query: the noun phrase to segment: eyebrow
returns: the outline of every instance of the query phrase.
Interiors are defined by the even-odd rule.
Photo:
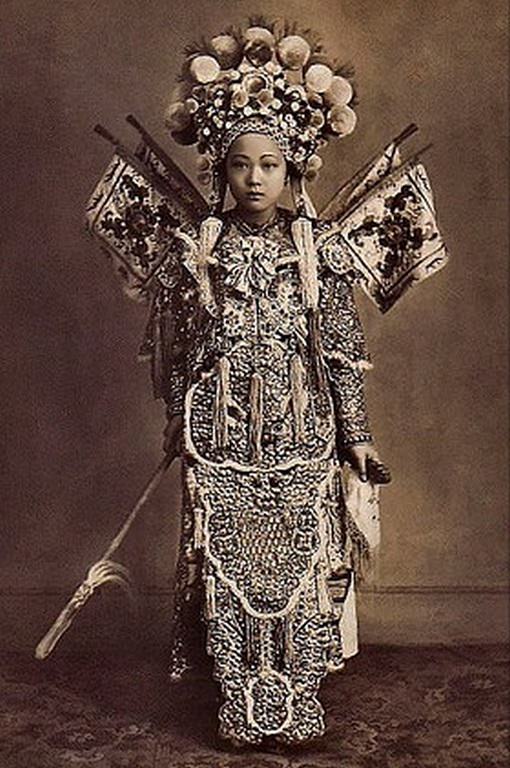
[[[232,155],[232,159],[236,158],[240,158],[249,160],[251,159],[248,155],[241,153],[236,153]],[[263,158],[267,157],[271,157],[278,160],[279,158],[276,154],[267,152],[261,155],[260,157]]]

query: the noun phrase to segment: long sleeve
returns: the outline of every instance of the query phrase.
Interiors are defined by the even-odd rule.
[[[196,308],[196,291],[193,280],[184,268],[171,262],[158,276],[158,286],[155,292],[143,342],[139,352],[140,357],[150,359],[154,397],[163,399],[167,406],[167,415],[171,416],[184,413],[184,403],[188,382],[188,359],[195,340]]]
[[[364,371],[372,366],[366,347],[363,331],[353,296],[352,281],[348,275],[342,277],[325,270],[321,280],[321,334],[323,351],[327,366],[328,376],[336,415],[339,444],[345,447],[356,444],[373,441],[368,418],[364,389]]]

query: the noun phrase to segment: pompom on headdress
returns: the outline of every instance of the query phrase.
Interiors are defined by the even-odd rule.
[[[295,196],[297,207],[300,198],[304,208],[308,202],[302,179],[313,180],[322,164],[318,152],[330,138],[347,136],[355,129],[354,92],[351,82],[352,71],[327,59],[320,43],[310,31],[301,33],[293,26],[256,19],[245,30],[231,28],[207,41],[188,47],[175,99],[166,110],[165,123],[173,138],[179,143],[187,145],[198,144],[198,178],[201,183],[213,185],[212,204],[217,207],[222,205],[224,192],[221,188],[220,167],[233,141],[244,133],[255,132],[267,135],[275,140],[287,161],[291,163],[298,181]]]

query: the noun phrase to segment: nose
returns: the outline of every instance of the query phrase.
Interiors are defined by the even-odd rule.
[[[261,183],[261,169],[255,163],[249,169],[247,181],[249,186],[252,187],[259,186]]]

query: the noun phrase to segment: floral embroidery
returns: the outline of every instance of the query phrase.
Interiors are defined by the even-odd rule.
[[[332,666],[342,666],[343,656],[339,619],[345,594],[334,600],[330,577],[332,570],[352,567],[350,539],[356,536],[355,524],[338,524],[346,515],[340,484],[335,479],[339,464],[333,447],[336,410],[338,446],[370,438],[363,395],[363,375],[360,365],[367,357],[349,281],[324,268],[321,273],[321,333],[325,356],[338,354],[353,365],[334,361],[327,368],[331,393],[322,387],[314,373],[308,322],[288,215],[283,213],[255,233],[227,215],[215,254],[216,266],[211,269],[211,285],[220,311],[205,337],[210,365],[188,380],[186,406],[187,485],[185,519],[195,525],[184,534],[204,558],[201,570],[208,649],[215,659],[214,675],[222,687],[224,702],[219,712],[220,734],[256,744],[269,734],[287,742],[299,742],[323,733],[325,725],[318,693],[321,680]],[[184,540],[181,550],[172,659],[172,674],[179,679],[188,666],[185,628],[190,581],[197,577]],[[194,339],[183,337],[193,359]]]
[[[141,270],[146,272],[151,264],[159,259],[153,247],[153,242],[159,231],[165,232],[168,236],[179,223],[177,219],[173,216],[165,203],[154,204],[150,199],[150,190],[141,183],[137,183],[134,174],[125,173],[122,178],[117,195],[124,195],[123,207],[119,206],[106,212],[101,225],[105,234],[110,234],[118,240],[130,245],[132,259],[136,260]]]
[[[316,228],[318,232],[316,242],[317,250],[329,268],[339,275],[351,271],[361,286],[374,301],[382,312],[387,312],[411,286],[421,282],[446,264],[448,254],[437,225],[434,202],[426,171],[420,163],[413,162],[409,165],[403,165],[379,183],[378,189],[354,205],[351,212],[341,217],[338,222],[330,222]]]
[[[377,235],[379,244],[383,250],[383,256],[378,266],[379,270],[384,277],[390,277],[397,265],[402,262],[407,250],[418,251],[423,247],[424,237],[423,228],[415,224],[419,207],[419,200],[409,184],[405,184],[396,194],[387,198],[384,205],[387,212],[379,221],[373,216],[367,216],[362,224],[349,232],[349,238],[357,244],[361,243],[363,236]]]
[[[250,296],[253,291],[260,293],[266,289],[276,274],[276,261],[279,251],[278,245],[259,236],[251,236],[249,237],[240,237],[223,242],[220,250],[219,261],[226,271],[225,284],[246,296]]]

